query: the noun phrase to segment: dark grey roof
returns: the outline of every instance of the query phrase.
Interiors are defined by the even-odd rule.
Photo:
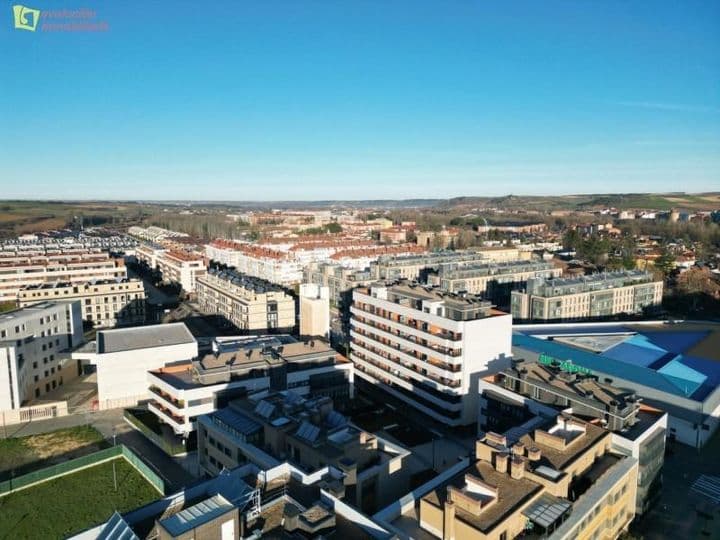
[[[191,343],[196,342],[184,323],[174,323],[172,324],[161,324],[149,326],[118,329],[100,331],[97,335],[97,352],[101,354],[118,352]]]

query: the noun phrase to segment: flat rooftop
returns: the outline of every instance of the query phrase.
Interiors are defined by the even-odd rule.
[[[513,336],[513,349],[515,358],[523,358],[527,351],[546,354],[562,361],[567,360],[590,370],[614,376],[671,394],[702,402],[720,383],[720,323],[672,323],[659,321],[651,324],[602,324],[590,323],[546,325],[519,325]]]
[[[134,350],[194,343],[195,339],[187,328],[184,323],[165,324],[98,331],[97,336],[97,353],[101,354],[114,353]]]

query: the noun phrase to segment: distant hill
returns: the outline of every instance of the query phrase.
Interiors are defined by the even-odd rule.
[[[439,204],[444,207],[487,208],[539,210],[543,211],[564,209],[565,210],[592,210],[609,207],[624,209],[669,210],[673,208],[689,210],[714,210],[720,208],[720,192],[714,192],[691,194],[678,192],[661,194],[641,193],[617,194],[591,194],[556,196],[526,196],[510,195],[502,197],[460,197],[449,199]]]

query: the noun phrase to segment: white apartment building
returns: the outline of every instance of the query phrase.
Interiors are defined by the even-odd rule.
[[[189,235],[185,233],[170,230],[155,226],[152,226],[145,228],[137,226],[133,226],[128,229],[128,234],[139,239],[154,242],[158,242],[167,239],[188,237]]]
[[[186,437],[196,429],[197,416],[211,413],[227,404],[229,400],[246,396],[255,392],[291,390],[298,395],[322,395],[342,400],[352,397],[353,385],[353,364],[340,358],[322,339],[300,342],[288,335],[281,334],[269,336],[250,336],[217,338],[212,351],[187,362],[170,365],[150,371],[146,376],[152,399],[148,407],[161,421],[171,426],[176,434]]]
[[[233,271],[217,271],[212,269],[197,280],[197,297],[200,308],[204,313],[222,316],[241,330],[266,332],[281,329],[289,331],[295,328],[295,299],[278,286],[270,282]]]
[[[204,260],[201,256],[181,251],[173,250],[169,250],[162,255],[157,261],[159,271],[161,272],[163,281],[170,283],[178,283],[184,291],[191,294],[196,292],[197,279],[205,275],[207,271]]]
[[[603,317],[624,313],[631,314],[642,313],[644,309],[660,305],[662,301],[663,281],[657,281],[649,272],[635,270],[606,273],[602,273],[574,278],[558,278],[554,279],[532,278],[528,280],[526,290],[511,291],[511,311],[514,318],[520,320],[545,321],[569,321]]]
[[[82,253],[33,256],[5,257],[0,258],[0,302],[17,302],[19,291],[30,286],[59,281],[71,283],[84,283],[96,280],[123,279],[127,278],[127,271],[123,259],[110,257],[109,253],[95,252]]]
[[[285,286],[292,286],[302,281],[302,265],[299,261],[289,258],[285,252],[274,249],[259,247],[254,245],[222,240],[215,240],[206,246],[206,256],[210,259],[234,268],[240,273],[259,278],[277,284]]]
[[[72,357],[77,360],[85,361],[96,366],[97,374],[98,401],[100,410],[132,406],[151,397],[148,387],[147,376],[148,371],[161,368],[169,364],[190,360],[198,355],[197,342],[183,323],[173,323],[120,329],[104,330],[97,333],[97,339],[86,346],[73,352]]]
[[[74,284],[59,282],[34,285],[24,289],[19,292],[18,302],[20,307],[25,307],[39,302],[59,300],[79,300],[82,311],[82,319],[91,323],[97,328],[104,328],[113,327],[118,325],[141,324],[145,321],[145,300],[146,296],[143,281],[138,279],[118,279],[116,280],[103,280],[82,284]]]
[[[377,283],[366,289],[361,288],[353,290],[353,304],[351,308],[351,359],[355,366],[357,375],[372,386],[378,387],[436,420],[451,425],[466,425],[477,421],[477,381],[480,377],[509,368],[511,353],[511,316],[493,308],[491,303],[472,296],[446,293],[434,288],[402,281],[391,285]]]
[[[41,302],[31,306],[0,314],[0,410],[18,409],[31,400],[39,398],[77,376],[79,371],[75,363],[70,361],[70,351],[82,343],[83,335],[80,306],[79,302]]]
[[[135,250],[135,256],[138,262],[145,264],[149,268],[153,270],[158,268],[160,259],[168,249],[164,247],[156,244],[150,244],[144,243],[137,246]]]

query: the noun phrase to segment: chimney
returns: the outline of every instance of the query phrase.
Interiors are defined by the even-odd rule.
[[[541,451],[539,448],[535,447],[531,447],[528,451],[528,459],[533,462],[539,461],[541,458]]]
[[[509,457],[509,455],[505,453],[495,453],[495,467],[498,472],[503,473],[507,473]]]
[[[511,475],[512,479],[522,479],[524,476],[525,467],[525,463],[524,459],[516,455],[512,459],[510,463]]]
[[[523,456],[525,451],[525,447],[523,443],[517,442],[514,446],[513,444],[512,451],[513,455],[518,456]]]

